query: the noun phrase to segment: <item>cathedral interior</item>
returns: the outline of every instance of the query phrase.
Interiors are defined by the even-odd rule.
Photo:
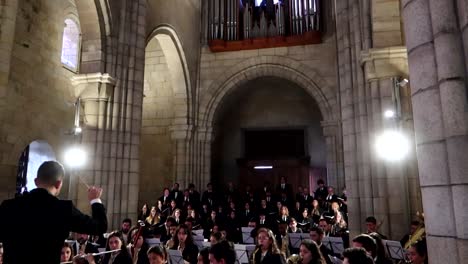
[[[65,164],[67,173],[60,197],[74,201],[78,208],[89,212],[86,185],[101,186],[110,226],[117,228],[124,217],[136,218],[142,204],[156,201],[165,187],[177,182],[183,190],[192,182],[201,193],[210,182],[219,189],[231,182],[240,190],[249,185],[261,187],[267,181],[275,185],[285,176],[295,191],[299,185],[315,191],[319,178],[338,192],[347,189],[349,229],[352,236],[365,231],[365,218],[372,215],[379,219],[381,232],[396,240],[405,235],[410,221],[423,213],[430,263],[464,263],[468,257],[468,154],[468,0],[308,0],[274,1],[274,5],[261,6],[241,0],[7,0],[0,3],[0,202],[34,187],[35,171],[44,160],[57,160]],[[82,166],[74,166],[79,157],[66,158],[71,149],[85,156]]]

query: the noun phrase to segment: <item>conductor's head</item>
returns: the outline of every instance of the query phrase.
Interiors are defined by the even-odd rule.
[[[53,161],[45,161],[39,168],[37,174],[37,178],[35,179],[35,183],[38,188],[42,188],[47,190],[53,195],[57,196],[60,192],[62,186],[62,182],[65,172],[63,166],[59,162]]]

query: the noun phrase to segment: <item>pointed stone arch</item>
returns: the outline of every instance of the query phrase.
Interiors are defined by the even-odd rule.
[[[176,117],[175,124],[180,125],[190,125],[192,122],[192,103],[190,75],[186,58],[179,36],[173,27],[164,24],[155,28],[147,38],[147,44],[157,39],[162,47],[165,58],[171,58],[166,61],[170,71],[174,92],[178,102],[178,107],[175,114]]]

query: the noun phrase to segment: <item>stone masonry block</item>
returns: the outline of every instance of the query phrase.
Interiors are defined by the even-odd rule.
[[[434,187],[421,187],[424,209],[426,230],[427,234],[444,237],[452,237],[456,235],[454,208],[452,204],[452,192],[450,186],[438,186]],[[439,261],[434,263],[440,263]]]
[[[437,63],[438,79],[440,81],[446,79],[457,78],[462,78],[464,75],[464,64],[463,57],[461,52],[462,48],[459,34],[453,33],[438,34],[434,40],[434,44]]]
[[[409,51],[421,45],[432,41],[432,32],[430,16],[429,4],[427,0],[414,0],[409,3],[403,10],[404,19],[408,22],[404,23],[405,27],[406,44]]]
[[[447,153],[446,144],[443,142],[434,142],[436,143],[431,143],[419,145],[417,149],[418,155],[419,174],[421,186],[442,185],[449,184],[449,170],[447,160]]]
[[[440,101],[439,93],[439,89],[430,89],[418,93],[418,94],[413,95],[412,99],[413,103],[414,115],[416,142],[417,144],[436,140],[440,140],[444,138],[444,133],[443,124]]]

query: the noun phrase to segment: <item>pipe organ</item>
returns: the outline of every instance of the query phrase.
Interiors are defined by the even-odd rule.
[[[219,40],[230,41],[279,36],[288,36],[301,35],[308,32],[320,30],[320,0],[208,0],[208,36],[209,40]]]

